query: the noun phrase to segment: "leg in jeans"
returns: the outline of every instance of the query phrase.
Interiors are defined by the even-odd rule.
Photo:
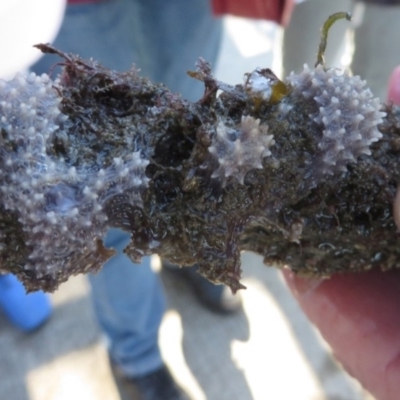
[[[157,82],[163,82],[172,90],[192,100],[200,98],[204,89],[201,84],[186,76],[185,70],[194,69],[194,64],[200,55],[215,64],[221,33],[221,22],[212,19],[208,0],[116,0],[90,4],[68,6],[64,23],[54,45],[66,52],[79,53],[83,58],[92,57],[111,69],[126,70],[134,63],[140,69],[142,74]],[[164,310],[164,297],[159,278],[151,271],[149,258],[144,258],[141,265],[134,265],[122,252],[129,239],[128,235],[119,230],[111,229],[105,240],[106,245],[116,248],[118,252],[104,267],[98,274],[90,278],[96,314],[99,322],[110,342],[110,353],[113,360],[128,376],[147,374],[162,365],[157,340],[158,331]],[[47,72],[57,61],[54,57],[46,56],[32,69],[37,72]]]
[[[158,331],[165,308],[165,302],[163,290],[158,275],[151,270],[150,263],[150,257],[145,257],[140,265],[134,264],[123,252],[124,247],[129,243],[129,234],[118,229],[110,229],[104,241],[105,245],[117,250],[117,254],[109,260],[98,274],[89,277],[92,288],[92,298],[98,320],[109,341],[109,351],[113,361],[127,376],[144,375],[162,366],[162,361],[158,345]]]

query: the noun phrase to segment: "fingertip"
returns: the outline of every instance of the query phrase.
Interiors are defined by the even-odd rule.
[[[388,90],[388,98],[387,96],[388,103],[400,104],[400,65],[393,70],[393,71],[389,79]]]
[[[331,346],[336,356],[350,373],[362,383],[364,387],[378,398],[388,400],[397,400],[400,389],[400,340],[399,336],[400,326],[400,315],[398,311],[398,305],[400,301],[400,270],[391,270],[384,273],[378,270],[372,270],[364,273],[334,276],[330,279],[322,281],[315,289],[304,292],[300,291],[305,280],[288,271],[284,273],[287,282],[305,312],[312,322],[316,324],[323,336]]]

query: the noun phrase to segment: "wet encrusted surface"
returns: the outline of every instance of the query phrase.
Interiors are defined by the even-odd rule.
[[[96,63],[58,52],[64,58],[64,71],[59,82],[53,83],[53,95],[60,100],[59,109],[63,118],[57,117],[57,129],[51,132],[46,142],[46,162],[55,164],[51,177],[32,189],[11,176],[7,162],[3,161],[0,178],[10,194],[0,193],[1,203],[7,206],[0,209],[0,257],[2,269],[17,274],[30,291],[39,288],[53,290],[71,275],[98,269],[113,252],[102,247],[101,239],[109,226],[119,227],[131,233],[131,242],[125,251],[137,263],[142,256],[155,253],[183,267],[198,264],[203,275],[214,282],[227,284],[235,291],[240,288],[240,250],[250,250],[262,254],[267,264],[286,265],[295,271],[307,275],[330,275],[337,272],[353,272],[378,267],[384,269],[400,266],[400,255],[397,230],[392,215],[393,202],[400,177],[398,164],[400,145],[398,110],[388,106],[383,110],[388,114],[376,130],[383,116],[378,106],[365,112],[367,128],[358,130],[368,141],[345,141],[354,160],[347,159],[341,148],[329,141],[329,112],[321,110],[314,94],[305,96],[292,78],[283,84],[270,78],[272,98],[241,85],[231,87],[214,80],[206,63],[200,60],[198,72],[191,74],[205,83],[205,96],[196,103],[189,103],[163,86],[154,84],[143,78],[134,69],[122,74],[104,68]],[[21,141],[11,143],[9,125],[3,123],[2,156],[22,155],[15,150],[27,148]],[[12,209],[19,192],[38,200],[25,208]],[[363,95],[371,108],[376,104],[357,80],[354,95],[358,102]],[[341,118],[361,119],[358,105],[342,113]],[[340,162],[328,167],[327,151],[338,151]],[[337,72],[320,71],[318,86]],[[51,243],[42,254],[35,252],[46,240]],[[57,52],[43,45],[43,51]],[[344,83],[351,86],[353,77]]]

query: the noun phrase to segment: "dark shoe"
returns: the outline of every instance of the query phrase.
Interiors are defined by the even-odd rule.
[[[230,314],[239,311],[242,306],[242,302],[240,294],[232,294],[231,290],[225,285],[216,285],[210,282],[199,274],[197,272],[198,266],[188,267],[183,267],[181,268],[168,262],[163,260],[162,265],[164,269],[187,281],[192,287],[196,296],[200,302],[200,303],[213,312],[221,314]]]
[[[139,377],[126,377],[119,368],[110,360],[111,368],[121,399],[122,400],[191,400],[176,383],[166,366],[163,366],[159,369],[149,374]]]

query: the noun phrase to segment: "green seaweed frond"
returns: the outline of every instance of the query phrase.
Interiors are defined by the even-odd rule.
[[[328,33],[332,25],[337,21],[341,19],[345,19],[351,21],[352,18],[350,14],[345,12],[337,12],[328,17],[321,29],[321,35],[319,47],[317,56],[317,60],[315,66],[321,65],[325,68],[325,63],[324,54],[326,49],[327,43],[327,39]]]

